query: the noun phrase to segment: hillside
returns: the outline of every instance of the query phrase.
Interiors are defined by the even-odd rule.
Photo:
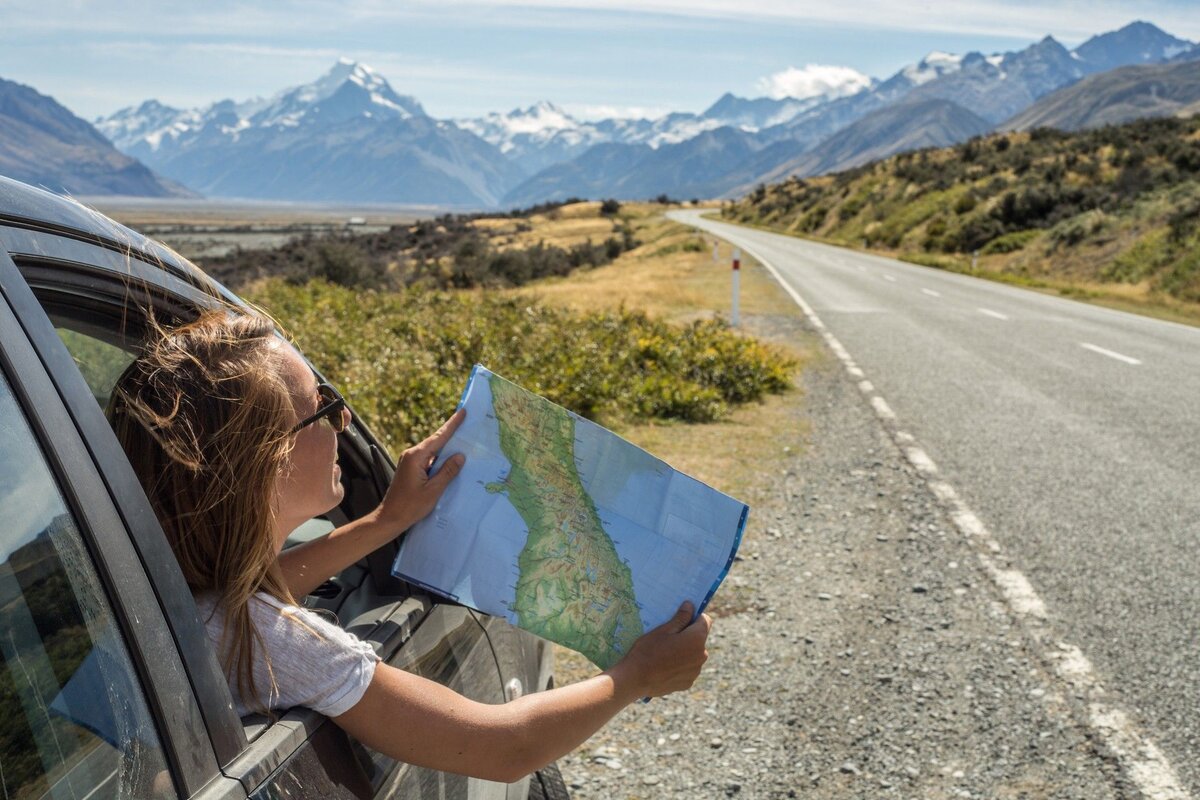
[[[125,195],[159,197],[174,196],[195,196],[190,191],[158,176],[137,160],[116,150],[97,130],[52,99],[25,85],[0,79],[0,174],[18,180],[56,192],[77,195]]]
[[[909,102],[885,107],[868,115],[835,134],[815,149],[775,167],[765,178],[771,180],[791,175],[816,175],[851,168],[895,153],[952,144],[989,131],[990,123],[961,106],[946,100],[934,99]]]
[[[977,272],[1016,282],[1053,286],[1072,293],[1091,292],[1123,298],[1132,303],[1182,305],[1195,316],[1200,289],[1200,118],[1144,120],[1072,134],[1045,129],[978,137],[956,146],[899,155],[839,174],[764,185],[722,209],[726,218],[850,245],[877,249],[936,266],[971,272],[972,253],[978,252]]]
[[[1131,66],[1087,77],[1078,83],[1048,95],[1001,126],[1003,130],[1029,130],[1040,127],[1050,127],[1070,131],[1128,122],[1135,119],[1173,115],[1200,101],[1200,60],[1176,64]]]

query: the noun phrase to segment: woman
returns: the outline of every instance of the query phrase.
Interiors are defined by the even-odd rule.
[[[365,745],[411,764],[506,782],[515,781],[576,748],[633,699],[689,689],[706,658],[705,642],[712,622],[706,615],[692,622],[688,603],[667,623],[642,637],[618,665],[586,681],[497,705],[478,704],[441,685],[381,663],[368,644],[301,607],[297,600],[429,514],[444,488],[461,471],[463,456],[451,457],[436,475],[426,474],[433,458],[464,418],[460,410],[436,434],[401,454],[394,479],[380,505],[371,513],[313,541],[282,551],[287,535],[305,521],[336,507],[342,498],[336,436],[351,420],[344,403],[327,387],[321,387],[298,353],[275,334],[273,323],[264,317],[210,312],[175,330],[157,332],[115,387],[108,415],[155,509],[216,645],[240,715],[302,705],[319,710]]]

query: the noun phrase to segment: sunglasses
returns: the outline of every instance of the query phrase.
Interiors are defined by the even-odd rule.
[[[320,399],[319,407],[315,413],[297,423],[289,433],[294,434],[306,427],[323,419],[327,419],[330,425],[337,434],[344,431],[346,427],[345,415],[343,412],[346,406],[346,401],[334,387],[327,383],[318,383],[317,392]]]

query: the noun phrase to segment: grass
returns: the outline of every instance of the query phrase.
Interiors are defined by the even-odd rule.
[[[712,259],[712,237],[696,235],[689,227],[665,219],[659,215],[649,213],[631,218],[635,235],[643,244],[608,265],[561,278],[549,279],[510,291],[520,295],[536,296],[549,303],[577,311],[606,310],[621,308],[637,309],[673,321],[685,321],[716,316],[728,317],[731,303],[730,246],[722,241],[717,264]],[[750,260],[742,267],[740,309],[746,315],[788,313],[795,308],[767,272]],[[686,244],[695,241],[704,243],[700,251],[688,251]]]

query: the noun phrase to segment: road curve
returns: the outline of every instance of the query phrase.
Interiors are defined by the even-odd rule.
[[[1186,792],[1200,798],[1200,461],[1200,329],[1141,317],[970,277],[702,218],[700,212],[680,211],[667,216],[716,235],[769,262],[785,282],[798,292],[860,367],[906,431],[913,436],[1044,602],[1049,626],[1089,658],[1110,699],[1162,750]]]

